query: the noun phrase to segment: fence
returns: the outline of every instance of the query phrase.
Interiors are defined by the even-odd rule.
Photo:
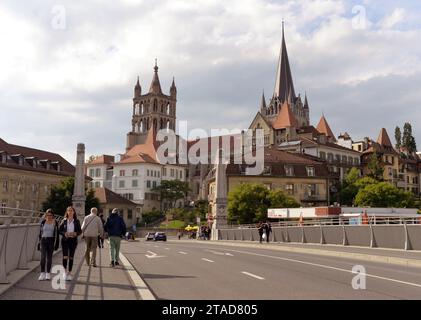
[[[421,250],[421,226],[419,218],[381,218],[377,217],[376,219],[367,219],[364,224],[354,225],[343,219],[318,219],[309,221],[279,222],[272,225],[272,232],[270,235],[270,241],[284,243],[298,243],[329,244],[336,245],[387,248],[409,250]],[[257,229],[257,225],[244,225],[235,227],[231,226],[218,230],[218,240],[224,240],[255,241],[259,241],[260,237]]]
[[[37,248],[39,229],[39,225],[44,213],[36,211],[12,208],[2,207],[0,209],[0,283],[8,283],[7,276],[11,271],[18,269],[28,269],[28,262],[41,259]],[[63,217],[56,216],[59,222]]]

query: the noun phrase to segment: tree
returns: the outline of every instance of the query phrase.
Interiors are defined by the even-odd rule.
[[[357,168],[352,168],[344,178],[341,189],[340,194],[340,201],[342,205],[352,205],[356,195],[357,194],[359,189],[358,188],[356,184],[357,182],[360,178],[360,170]]]
[[[400,149],[402,145],[402,134],[401,130],[399,126],[398,125],[395,129],[395,136],[396,144],[395,146],[397,150],[401,150]]]
[[[367,176],[379,181],[382,181],[383,179],[384,168],[381,166],[378,154],[376,153],[378,152],[374,152],[371,156],[368,165],[369,172]]]
[[[240,224],[252,223],[267,219],[267,210],[270,208],[278,208],[299,207],[300,205],[292,198],[287,196],[280,190],[270,190],[261,184],[241,184],[231,191],[228,195],[228,218],[230,221],[234,221]]]
[[[414,202],[412,194],[409,192],[404,191],[386,182],[379,182],[379,183],[367,185],[359,191],[356,197],[355,201],[355,205],[364,207],[366,206],[370,207],[403,208],[414,207]]]
[[[404,124],[404,127],[402,141],[402,146],[406,148],[410,154],[415,153],[417,150],[416,141],[413,135],[412,129],[412,125],[408,122]]]
[[[185,198],[190,190],[188,183],[180,180],[162,180],[160,185],[151,190],[160,194],[161,204],[165,201],[171,202],[170,203],[171,208],[174,208],[178,200]]]
[[[53,210],[54,214],[63,216],[65,212],[67,207],[72,205],[72,199],[74,188],[74,177],[70,177],[65,179],[58,185],[52,188],[50,194],[46,200],[43,204],[43,212],[50,208]],[[95,197],[95,193],[93,189],[88,189],[90,190],[86,190],[85,214],[87,214],[92,207],[99,207],[99,200]]]

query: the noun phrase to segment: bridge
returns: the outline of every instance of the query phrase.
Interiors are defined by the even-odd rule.
[[[337,225],[337,221],[321,225],[274,225],[270,243],[259,243],[254,225],[219,230],[222,240],[214,241],[169,238],[167,242],[147,242],[143,239],[122,242],[120,260],[122,265],[113,269],[109,265],[110,261],[107,247],[98,251],[97,268],[85,265],[83,257],[85,246],[81,239],[76,252],[73,281],[65,283],[64,287],[55,285],[57,281],[38,281],[39,267],[39,253],[36,249],[38,230],[41,213],[10,208],[2,208],[0,212],[0,300],[30,299],[87,300],[100,299],[146,300],[163,299],[175,300],[246,299],[256,300],[289,299],[417,299],[421,294],[421,252],[418,247],[418,236],[421,226],[417,221],[394,221],[359,226]],[[54,257],[53,265],[61,265],[61,254],[59,250]],[[386,248],[388,244],[398,244],[398,248]],[[344,231],[347,242],[343,243]],[[358,238],[362,245],[355,244]]]

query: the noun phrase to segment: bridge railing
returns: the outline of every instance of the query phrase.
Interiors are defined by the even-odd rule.
[[[16,208],[0,207],[0,283],[8,283],[7,276],[10,272],[19,269],[28,269],[28,262],[41,259],[37,248],[40,223],[44,216],[44,212]],[[64,218],[60,216],[55,216],[59,223]]]

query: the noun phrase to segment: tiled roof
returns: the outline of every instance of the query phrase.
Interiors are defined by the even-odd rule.
[[[74,175],[75,169],[73,165],[71,164],[61,156],[59,154],[27,147],[10,144],[0,138],[0,153],[5,152],[9,156],[21,156],[26,159],[21,166],[17,161],[12,160],[8,160],[5,164],[0,161],[0,166],[5,167],[10,167],[16,169],[31,171],[43,172],[51,174],[70,176]],[[28,162],[28,160],[36,159],[42,162],[46,160],[53,164],[48,171],[45,166],[39,166],[35,167]],[[54,166],[54,164],[60,164],[60,171],[57,171]]]
[[[126,153],[118,163],[119,164],[147,163],[154,163],[158,164],[156,152],[158,146],[156,142],[155,135],[152,128],[149,130],[144,144],[135,145]]]
[[[391,141],[387,132],[385,128],[382,128],[379,135],[377,142],[379,144],[385,147],[393,147]]]
[[[115,159],[114,156],[106,155],[102,155],[91,161],[93,162],[88,163],[88,165],[94,165],[105,164],[109,164],[113,163]]]
[[[275,130],[284,129],[284,128],[293,127],[297,128],[299,127],[298,122],[295,117],[288,103],[286,102],[282,105],[281,109],[276,118],[272,125]]]
[[[317,124],[317,129],[320,133],[324,133],[327,137],[333,138],[336,142],[336,140],[335,136],[330,127],[326,119],[323,114],[320,120],[318,126]]]
[[[106,188],[96,188],[95,190],[94,188],[95,196],[99,200],[100,204],[104,204],[123,205],[130,205],[135,206],[137,205],[133,202],[108,189]]]

